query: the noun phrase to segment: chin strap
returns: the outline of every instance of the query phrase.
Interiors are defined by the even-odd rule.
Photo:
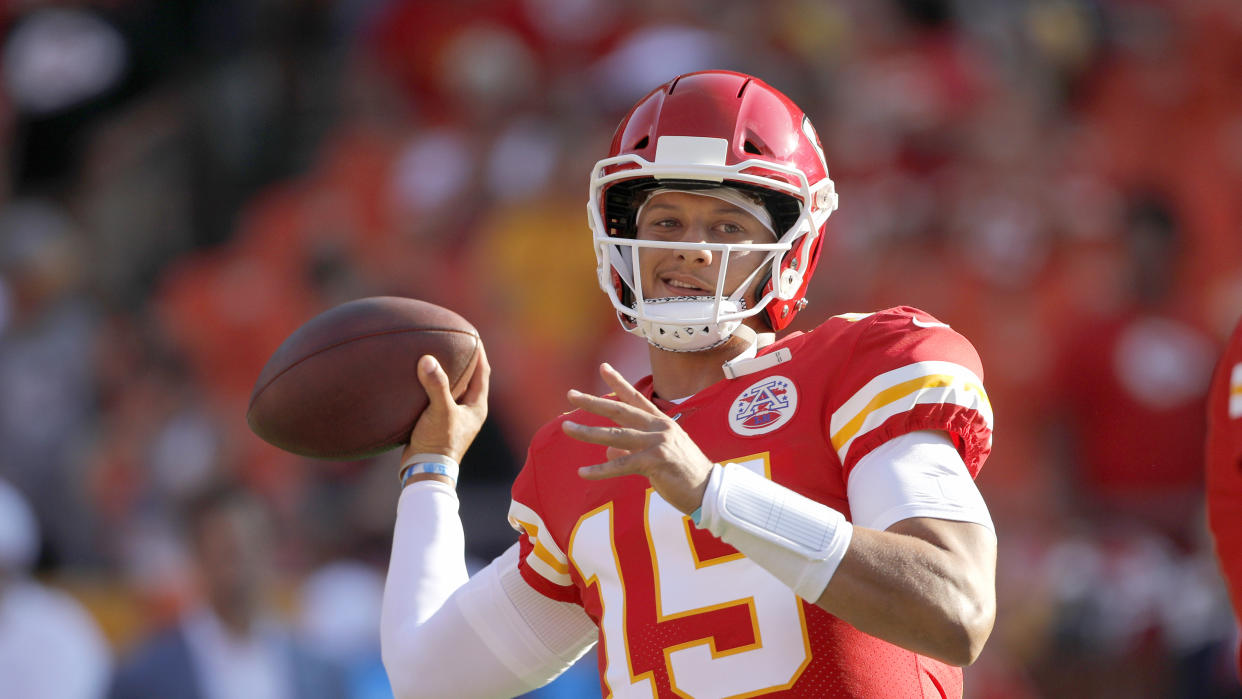
[[[731,314],[746,309],[745,300],[717,299],[713,297],[687,296],[648,299],[644,302],[642,315],[633,316],[635,325],[629,331],[646,339],[652,345],[663,350],[673,352],[695,352],[713,349],[727,342],[741,324],[740,320],[721,321],[704,319],[710,317],[719,317],[719,311]],[[687,322],[686,318],[700,318],[694,322]]]
[[[775,341],[775,333],[757,333],[748,326],[740,325],[734,332],[735,336],[742,337],[747,340],[747,347],[737,356],[721,365],[723,372],[728,379],[733,379],[767,369],[788,361],[792,358],[792,352],[787,348],[782,348],[776,351],[760,356],[756,356],[759,349],[771,344]]]

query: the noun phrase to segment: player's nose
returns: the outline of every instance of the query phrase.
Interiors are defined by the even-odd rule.
[[[679,259],[695,264],[708,265],[712,264],[714,257],[712,250],[701,247],[703,243],[711,242],[708,230],[705,225],[694,225],[686,228],[681,242],[696,244],[697,247],[678,248],[676,252]]]
[[[686,262],[706,266],[711,264],[714,258],[711,250],[696,248],[689,248],[685,249],[678,249],[677,254],[678,258]]]

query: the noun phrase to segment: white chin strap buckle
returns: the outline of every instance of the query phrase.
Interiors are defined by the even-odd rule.
[[[649,299],[645,300],[635,321],[636,325],[632,332],[646,338],[650,344],[667,351],[682,352],[702,351],[716,347],[727,341],[741,324],[740,320],[722,321],[706,320],[691,323],[685,319],[711,318],[716,315],[717,298],[692,296]],[[745,306],[727,298],[720,300],[719,309],[720,315],[735,313]]]

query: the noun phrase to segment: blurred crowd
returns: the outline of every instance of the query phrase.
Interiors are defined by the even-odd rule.
[[[317,312],[362,295],[406,295],[454,308],[479,328],[494,366],[491,417],[465,464],[460,487],[470,555],[484,562],[508,546],[507,489],[534,429],[566,408],[564,389],[598,390],[597,363],[606,358],[632,379],[646,372],[643,341],[623,335],[596,283],[585,209],[587,175],[625,109],[645,92],[681,71],[722,67],[756,74],[793,98],[816,123],[842,200],[800,329],[836,313],[918,305],[965,334],[980,350],[997,419],[995,449],[979,479],[1000,536],[998,625],[981,659],[966,672],[968,697],[1242,696],[1231,660],[1237,637],[1203,523],[1204,394],[1222,340],[1242,312],[1242,7],[1237,0],[462,0],[28,0],[0,3],[0,154],[0,477],[29,505],[39,546],[7,557],[0,536],[0,610],[23,584],[50,594],[99,652],[78,673],[132,671],[145,643],[199,613],[213,586],[199,574],[208,553],[184,516],[202,492],[227,486],[257,500],[272,530],[262,612],[313,654],[343,668],[351,697],[386,696],[378,658],[378,603],[398,493],[394,453],[364,462],[309,462],[264,444],[246,428],[247,399],[260,368],[283,338]],[[558,683],[567,697],[593,682],[589,668]],[[0,669],[15,636],[0,613]],[[99,696],[112,681],[102,678],[67,696]]]

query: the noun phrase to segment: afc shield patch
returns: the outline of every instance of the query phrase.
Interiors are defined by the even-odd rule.
[[[789,422],[795,414],[798,398],[796,388],[791,380],[782,376],[769,376],[756,382],[742,392],[734,401],[729,411],[729,423],[732,430],[742,436],[762,435],[773,431]]]

